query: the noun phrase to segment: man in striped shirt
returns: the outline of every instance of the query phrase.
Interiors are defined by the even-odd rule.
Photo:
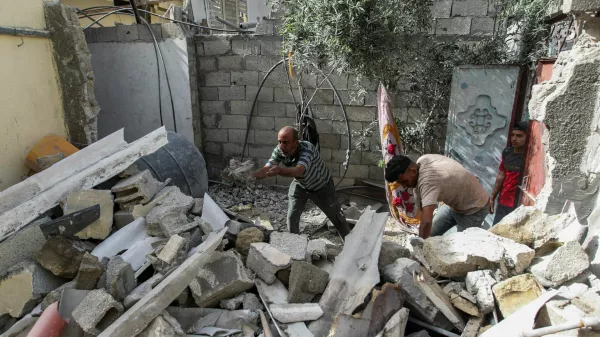
[[[290,185],[288,195],[288,207],[287,224],[290,232],[298,235],[300,218],[308,200],[312,200],[326,215],[333,224],[341,236],[345,237],[350,231],[335,194],[335,189],[330,171],[322,160],[318,151],[310,142],[300,141],[298,131],[292,127],[286,126],[279,131],[278,136],[279,145],[274,150],[269,160],[264,167],[251,174],[258,179],[280,175],[281,176],[295,178]],[[278,165],[283,164],[284,168]]]

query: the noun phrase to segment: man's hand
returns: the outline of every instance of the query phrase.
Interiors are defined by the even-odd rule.
[[[269,177],[276,176],[281,174],[281,168],[278,166],[273,166],[267,171],[266,175]]]
[[[494,212],[494,208],[495,198],[491,197],[489,203],[490,214],[493,214]]]
[[[250,175],[255,178],[259,179],[263,179],[267,177],[267,173],[270,169],[270,167],[266,166],[258,170],[251,172]]]

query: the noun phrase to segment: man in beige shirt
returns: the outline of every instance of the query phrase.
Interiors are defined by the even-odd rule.
[[[403,155],[395,156],[387,163],[385,170],[385,179],[389,182],[396,182],[405,187],[415,188],[415,192],[421,212],[421,222],[418,235],[425,239],[430,236],[440,236],[456,225],[459,232],[471,227],[479,227],[489,212],[488,202],[489,196],[476,177],[454,160],[441,155],[430,154],[421,156],[416,162]],[[439,202],[443,203],[434,217],[433,213]]]

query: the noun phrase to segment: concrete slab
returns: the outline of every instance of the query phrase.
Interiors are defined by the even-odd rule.
[[[291,256],[280,251],[267,243],[259,242],[261,243],[252,243],[248,255],[246,262],[246,266],[257,274],[262,279],[269,284],[274,282],[276,278],[276,273],[280,270],[289,268],[291,264]]]
[[[305,261],[307,256],[307,249],[308,241],[306,236],[285,232],[273,232],[270,237],[270,244],[274,247],[280,251],[289,255],[295,260],[300,261]]]

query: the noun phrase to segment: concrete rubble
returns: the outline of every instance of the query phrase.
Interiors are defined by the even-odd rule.
[[[98,335],[121,315],[124,310],[122,304],[115,300],[109,293],[102,289],[91,291],[73,311],[72,315],[75,322],[87,333],[96,336]]]
[[[100,205],[100,218],[75,235],[81,239],[104,239],[110,234],[113,223],[113,211],[114,207],[113,200],[113,196],[109,190],[87,190],[85,191],[79,191],[71,193],[67,198],[64,207],[64,213],[67,214],[75,212],[97,204]]]
[[[283,253],[269,244],[260,242],[261,243],[253,243],[250,248],[246,262],[247,267],[256,273],[258,277],[259,277],[269,284],[274,282],[276,277],[275,274],[280,270],[285,269],[290,267],[292,259],[290,255]]]
[[[284,232],[273,232],[270,237],[270,244],[275,248],[284,253],[289,255],[294,260],[298,261],[302,261],[306,260],[307,256],[307,249],[308,241],[306,236]]]
[[[543,293],[543,288],[532,274],[522,274],[508,279],[498,283],[491,288],[493,292],[499,307],[500,311],[504,317],[507,317],[533,300],[537,299]]]
[[[69,239],[59,236],[55,236],[49,238],[35,256],[35,260],[45,269],[57,276],[69,279],[73,279],[77,275],[80,264],[86,252],[86,248],[83,242]]]
[[[115,195],[115,202],[120,204],[122,207],[126,208],[130,205],[143,204],[151,200],[159,188],[160,183],[152,177],[152,174],[147,169],[121,181],[112,187],[111,190]]]

